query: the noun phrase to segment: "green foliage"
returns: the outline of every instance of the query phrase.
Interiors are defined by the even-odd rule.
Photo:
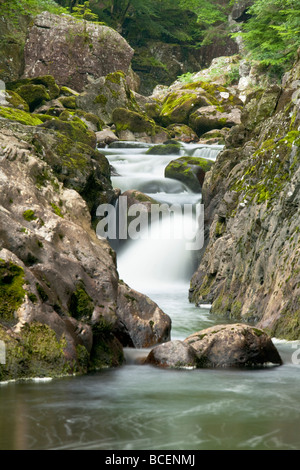
[[[5,322],[13,320],[15,311],[19,308],[23,301],[25,296],[25,291],[23,287],[24,283],[24,272],[22,268],[10,262],[0,259],[0,320]]]
[[[98,15],[92,12],[90,8],[90,4],[89,1],[85,1],[83,5],[78,5],[73,8],[73,13],[72,11],[73,16],[79,19],[81,19],[89,21],[97,21],[98,19]]]
[[[68,12],[64,7],[60,6],[53,0],[4,0],[1,4],[1,13],[11,20],[17,27],[18,25],[20,16],[26,16],[31,15],[36,16],[44,11],[48,11],[55,14],[67,13]]]
[[[247,10],[251,17],[244,25],[241,35],[244,41],[246,47],[253,59],[260,61],[263,65],[270,66],[280,74],[290,66],[295,58],[297,50],[300,45],[300,7],[299,0],[256,0],[253,5]]]

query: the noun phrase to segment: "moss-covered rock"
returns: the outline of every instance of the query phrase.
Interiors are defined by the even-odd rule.
[[[0,340],[5,342],[6,358],[6,363],[0,366],[0,381],[15,380],[40,377],[59,377],[74,372],[74,368],[66,359],[65,352],[66,342],[64,338],[58,339],[55,333],[48,325],[34,322],[30,324],[26,323],[18,334],[13,334],[8,330],[4,326],[0,325]]]
[[[0,105],[6,107],[11,107],[13,108],[22,110],[26,112],[29,112],[29,107],[25,100],[19,96],[16,92],[12,91],[13,90],[6,91],[2,90],[4,91],[0,91]]]
[[[0,106],[0,117],[13,121],[15,121],[25,125],[32,126],[36,126],[42,124],[42,122],[39,118],[34,115],[21,110],[7,107]]]
[[[84,111],[80,110],[65,110],[59,114],[59,119],[63,120],[64,121],[76,121],[82,124],[87,127],[90,131],[95,132],[101,131],[102,129],[103,121],[97,116],[91,113],[88,113]]]
[[[196,142],[199,139],[196,133],[188,126],[184,124],[172,124],[167,127],[167,131],[170,133],[170,137],[173,139],[188,143],[192,142]]]
[[[181,152],[181,146],[178,142],[174,141],[168,141],[167,143],[163,144],[159,144],[149,148],[146,152],[146,154],[155,155],[179,155]]]
[[[154,121],[150,119],[146,116],[134,111],[124,108],[116,108],[113,112],[112,118],[115,125],[117,133],[127,130],[131,131],[133,133],[145,133],[148,135],[154,135],[156,130],[156,125]]]
[[[38,106],[44,102],[50,100],[50,95],[49,95],[45,86],[41,84],[34,84],[30,83],[19,86],[16,90],[20,97],[21,96],[28,105],[31,112]]]
[[[200,107],[209,105],[210,103],[204,93],[198,93],[191,90],[181,90],[172,93],[171,92],[163,102],[160,114],[159,119],[163,126],[168,126],[173,123],[184,124],[188,124],[190,114],[196,109]]]
[[[132,110],[139,111],[139,107],[132,92],[130,90],[124,73],[120,71],[108,74],[106,77],[102,77],[87,86],[84,91],[76,99],[77,108],[97,116],[106,124],[112,124],[113,120],[113,111],[117,108],[122,108]]]
[[[43,127],[47,129],[51,129],[56,131],[62,134],[66,135],[66,137],[74,142],[78,142],[83,144],[89,146],[94,149],[96,145],[96,137],[94,133],[87,129],[87,126],[78,118],[76,119],[72,119],[72,121],[53,120],[43,123]]]
[[[234,108],[226,110],[222,108],[219,109],[215,106],[209,106],[198,109],[190,115],[189,120],[189,126],[200,136],[212,130],[226,128],[230,128],[241,123],[241,110],[238,108]]]
[[[59,98],[59,100],[65,108],[72,109],[76,109],[76,96],[71,96],[67,97],[63,97]]]
[[[11,262],[0,259],[0,322],[3,322],[11,324],[16,322],[15,313],[21,305],[24,299],[26,291],[24,289],[24,271],[22,267],[18,266]]]
[[[177,159],[172,161],[171,161],[165,169],[165,177],[175,179],[180,181],[187,185],[192,191],[199,192],[203,184],[206,172],[208,172],[211,168],[214,163],[213,161],[198,157],[181,157]]]
[[[33,136],[33,144],[36,150],[52,169],[59,181],[63,183],[65,187],[76,190],[85,200],[93,217],[95,216],[98,205],[105,202],[110,202],[114,197],[114,193],[111,185],[109,164],[105,156],[91,146],[73,139],[69,136],[58,131],[51,133],[44,131]],[[62,124],[71,124],[61,121],[59,122]]]

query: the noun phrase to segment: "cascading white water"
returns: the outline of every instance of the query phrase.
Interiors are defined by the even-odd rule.
[[[182,208],[172,218],[168,216],[150,226],[146,233],[142,234],[139,240],[128,240],[122,250],[118,255],[118,270],[121,278],[132,287],[144,293],[163,290],[173,291],[187,284],[193,272],[193,260],[195,253],[190,244],[195,238],[198,230],[197,219],[191,211],[184,209],[184,204],[194,205],[201,202],[201,193],[196,194],[191,191],[182,183],[176,180],[165,178],[164,171],[169,162],[183,155],[200,156],[207,159],[214,160],[223,147],[218,145],[210,146],[191,144],[182,144],[180,155],[157,155],[145,154],[150,145],[145,144],[136,148],[135,143],[127,143],[125,148],[120,148],[121,143],[115,148],[107,148],[104,152],[113,168],[116,176],[112,177],[113,186],[119,188],[123,192],[131,189],[138,190],[150,196],[159,203]]]

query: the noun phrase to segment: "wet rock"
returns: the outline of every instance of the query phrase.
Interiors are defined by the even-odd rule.
[[[205,175],[211,168],[214,163],[213,161],[198,157],[180,157],[179,159],[173,160],[169,163],[165,169],[165,177],[175,179],[181,181],[193,191],[196,192],[200,192],[202,186],[204,181]]]
[[[266,333],[259,329],[243,324],[229,324],[227,325],[217,325],[193,334],[184,340],[186,344],[193,348],[197,356],[197,363],[198,367],[243,367],[258,366],[270,364],[278,365],[282,365],[282,360],[270,337]]]
[[[118,291],[118,300],[117,309],[118,321],[116,329],[116,335],[124,346],[139,348],[147,348],[170,339],[171,324],[171,320],[168,315],[164,314],[160,308],[152,301],[148,297],[128,288],[126,284],[120,283]]]
[[[129,72],[131,61],[134,51],[122,37],[114,30],[105,26],[86,21],[79,21],[68,15],[55,15],[48,12],[44,12],[35,18],[34,22],[25,45],[25,66],[24,77],[28,78],[44,75],[53,75],[60,86],[68,86],[79,92],[92,80],[116,71],[123,71],[125,74]]]
[[[182,369],[192,369],[197,367],[197,357],[196,353],[192,347],[182,341],[174,340],[159,345],[153,348],[143,363],[158,366],[163,368]]]

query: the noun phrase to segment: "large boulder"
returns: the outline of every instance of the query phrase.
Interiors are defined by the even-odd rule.
[[[271,365],[282,365],[282,360],[270,337],[262,330],[243,324],[226,324],[224,325],[217,325],[195,333],[189,336],[183,341],[176,340],[157,345],[150,352],[145,360],[145,364],[150,364],[165,368],[239,368]]]
[[[270,337],[262,330],[243,324],[230,324],[226,325],[217,325],[193,334],[188,337],[184,340],[186,344],[190,345],[195,351],[198,359],[198,367],[236,367],[259,366],[269,364],[282,365],[282,360]]]
[[[43,12],[35,18],[34,22],[25,45],[25,66],[24,77],[34,77],[44,75],[53,75],[59,85],[69,86],[80,92],[89,81],[119,70],[127,74],[130,70],[130,66],[134,51],[122,36],[110,27],[86,21],[79,21],[68,15],[55,15],[48,12]]]

